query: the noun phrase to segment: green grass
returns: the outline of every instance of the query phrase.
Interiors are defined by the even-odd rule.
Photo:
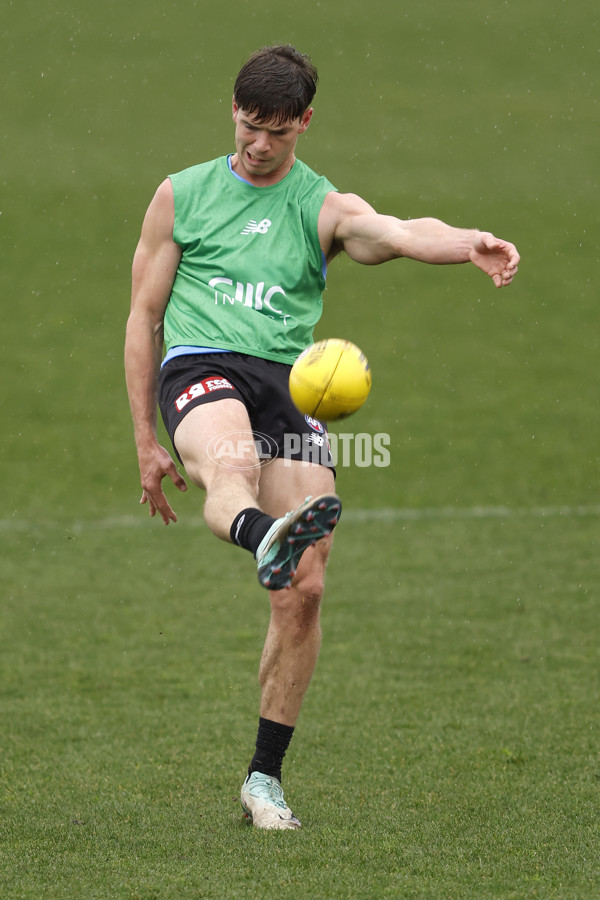
[[[598,487],[600,433],[596,376],[600,363],[596,279],[599,199],[597,157],[598,23],[583,4],[429,1],[411,6],[355,2],[237,5],[230,15],[206,2],[104,4],[88,10],[70,0],[46,7],[24,0],[3,10],[0,242],[0,288],[6,311],[0,340],[3,381],[0,650],[0,885],[9,900],[292,897],[508,900],[532,897],[596,900],[600,892],[597,828],[600,785]],[[285,765],[286,794],[305,827],[299,834],[262,834],[244,825],[236,795],[253,746],[258,708],[257,670],[268,606],[247,555],[217,542],[200,523],[200,493],[174,497],[181,522],[165,530],[138,507],[138,476],[121,364],[131,258],[148,200],[165,174],[231,149],[230,94],[237,67],[253,48],[288,39],[311,53],[321,72],[315,117],[300,146],[300,156],[339,185],[400,216],[436,215],[455,224],[476,225],[516,241],[524,258],[517,283],[500,293],[469,267],[431,268],[404,261],[371,270],[339,260],[331,267],[319,336],[347,336],[366,350],[375,374],[370,402],[342,429],[390,434],[390,468],[340,468],[338,483],[346,505],[328,575],[322,654]]]
[[[594,897],[600,875],[595,847],[598,789],[598,613],[594,589],[600,575],[595,546],[597,518],[570,516],[400,520],[389,525],[386,542],[364,541],[364,525],[349,513],[330,567],[321,660],[287,763],[288,796],[305,823],[300,834],[263,835],[244,826],[236,799],[255,722],[257,660],[265,618],[265,597],[248,579],[249,560],[225,547],[211,547],[211,562],[228,566],[224,587],[217,591],[198,550],[208,539],[206,529],[186,526],[159,533],[150,527],[96,530],[90,525],[74,535],[47,528],[8,539],[13,567],[1,622],[6,641],[2,665],[5,754],[2,763],[3,880],[11,897],[271,897],[274,886],[309,897]]]

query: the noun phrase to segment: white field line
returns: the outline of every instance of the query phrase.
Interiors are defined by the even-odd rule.
[[[420,521],[427,520],[504,519],[560,517],[568,518],[600,516],[600,505],[577,505],[573,506],[555,506],[515,507],[495,506],[420,508],[377,508],[371,509],[347,508],[342,515],[344,523]],[[59,521],[9,518],[0,519],[0,532],[57,531],[69,534],[79,534],[85,531],[114,530],[134,528],[150,525],[149,516],[143,514]],[[198,516],[187,517],[181,516],[179,523],[180,527],[205,527],[202,517]],[[157,516],[156,525],[162,525]]]

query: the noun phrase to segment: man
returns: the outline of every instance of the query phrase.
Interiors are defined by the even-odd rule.
[[[497,288],[512,283],[520,259],[514,246],[487,233],[453,228],[435,219],[402,220],[380,215],[359,196],[341,193],[295,158],[296,142],[311,123],[318,74],[308,58],[288,45],[258,50],[240,70],[234,88],[235,153],[169,176],[159,187],[147,211],[133,263],[132,305],[127,327],[125,365],[143,490],[141,500],[167,524],[177,518],[162,490],[162,479],[167,475],[181,492],[188,488],[169,453],[158,444],[156,434],[157,399],[176,452],[191,480],[206,492],[204,516],[214,535],[252,551],[257,561],[259,582],[270,590],[271,616],[260,666],[261,701],[256,750],[240,795],[244,811],[258,828],[300,828],[282,795],[281,767],[317,658],[320,642],[319,608],[332,533],[341,511],[330,460],[320,452],[311,458],[315,424],[294,409],[287,387],[289,366],[312,339],[313,327],[319,318],[327,264],[342,251],[367,266],[403,257],[434,264],[472,262],[492,278]],[[258,450],[268,443],[270,459]],[[284,447],[296,449],[284,460]],[[163,341],[167,351],[161,367]]]

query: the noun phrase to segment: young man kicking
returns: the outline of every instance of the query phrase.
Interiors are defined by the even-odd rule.
[[[318,73],[308,58],[289,45],[258,50],[242,67],[235,82],[232,112],[235,125],[235,152],[171,175],[160,185],[146,213],[134,260],[131,310],[127,325],[125,365],[142,485],[142,501],[167,524],[177,519],[161,487],[167,475],[182,492],[188,488],[168,451],[158,444],[156,433],[157,403],[176,452],[190,480],[205,491],[204,517],[215,536],[249,550],[256,559],[259,582],[270,591],[271,616],[259,670],[261,697],[256,749],[240,794],[243,808],[256,827],[281,829],[301,827],[282,795],[281,768],[318,655],[320,643],[320,604],[333,531],[341,512],[331,460],[314,439],[322,426],[297,412],[288,395],[290,365],[313,340],[313,329],[320,316],[327,264],[342,251],[366,266],[404,257],[434,264],[474,263],[500,287],[511,284],[520,259],[514,246],[486,232],[455,228],[433,218],[405,220],[379,214],[356,194],[342,194],[295,157],[296,142],[311,123]]]

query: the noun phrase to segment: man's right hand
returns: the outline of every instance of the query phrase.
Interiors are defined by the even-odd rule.
[[[154,517],[158,511],[165,525],[177,521],[177,517],[170,505],[162,489],[162,480],[166,475],[182,493],[187,490],[187,484],[185,480],[179,473],[172,458],[166,449],[157,444],[151,453],[140,453],[139,460],[142,487],[143,489],[140,504],[148,503],[150,516]]]

